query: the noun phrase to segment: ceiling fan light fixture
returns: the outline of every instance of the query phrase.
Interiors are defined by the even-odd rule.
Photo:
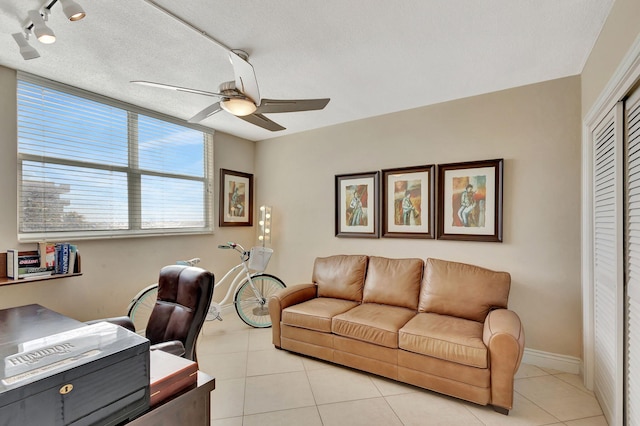
[[[73,0],[60,0],[63,7],[63,12],[67,18],[71,21],[77,21],[82,19],[87,15],[81,6]]]
[[[36,10],[29,10],[28,15],[33,24],[33,33],[41,43],[47,44],[51,44],[55,42],[56,37],[53,31],[46,24],[41,14]]]
[[[255,112],[257,108],[255,104],[251,100],[244,98],[225,98],[220,101],[220,106],[226,111],[234,115],[239,116],[246,116],[251,114]]]

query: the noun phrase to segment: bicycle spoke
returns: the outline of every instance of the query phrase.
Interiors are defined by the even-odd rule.
[[[144,336],[145,334],[146,326],[153,310],[157,297],[157,286],[148,289],[141,294],[133,301],[128,313],[129,316],[134,324],[137,333]]]
[[[271,326],[271,320],[268,309],[268,299],[272,294],[285,286],[280,280],[272,276],[266,275],[257,275],[251,278],[256,291],[255,293],[249,281],[245,281],[240,287],[235,295],[234,302],[238,315],[244,322],[253,327],[262,328]],[[255,296],[257,291],[259,297]]]

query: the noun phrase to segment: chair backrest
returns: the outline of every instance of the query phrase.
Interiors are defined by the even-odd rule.
[[[152,345],[159,343],[178,340],[182,342],[185,348],[184,358],[195,360],[196,356],[195,349],[196,341],[201,329],[210,306],[214,287],[214,275],[210,272],[198,267],[179,265],[170,265],[162,268],[159,275],[157,300],[146,327],[146,336]]]

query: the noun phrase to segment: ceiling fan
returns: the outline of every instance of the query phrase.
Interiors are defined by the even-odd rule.
[[[211,92],[158,83],[146,81],[130,81],[133,83],[166,89],[191,93],[221,98],[219,101],[205,108],[189,119],[189,123],[197,123],[222,110],[226,111],[250,123],[271,131],[280,131],[286,128],[262,115],[266,113],[282,113],[304,111],[321,110],[330,102],[330,98],[290,100],[266,99],[261,98],[253,66],[247,60],[249,54],[240,50],[230,50],[229,57],[234,70],[235,80],[222,83],[219,87],[219,92]]]

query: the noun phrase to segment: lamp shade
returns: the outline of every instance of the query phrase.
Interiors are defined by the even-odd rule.
[[[67,18],[71,21],[77,21],[82,19],[87,15],[81,6],[73,0],[60,0],[63,8],[63,12]]]
[[[234,115],[239,116],[245,116],[254,113],[256,110],[256,106],[253,102],[248,99],[242,98],[226,98],[220,101],[220,106],[226,111]]]
[[[20,53],[24,60],[28,60],[33,59],[40,57],[40,56],[36,49],[31,46],[28,42],[24,34],[20,33],[11,34],[20,48]]]
[[[43,18],[39,12],[35,10],[28,11],[28,15],[33,24],[33,28],[32,31],[39,41],[45,44],[50,44],[55,42],[56,38],[54,33],[45,23]]]

